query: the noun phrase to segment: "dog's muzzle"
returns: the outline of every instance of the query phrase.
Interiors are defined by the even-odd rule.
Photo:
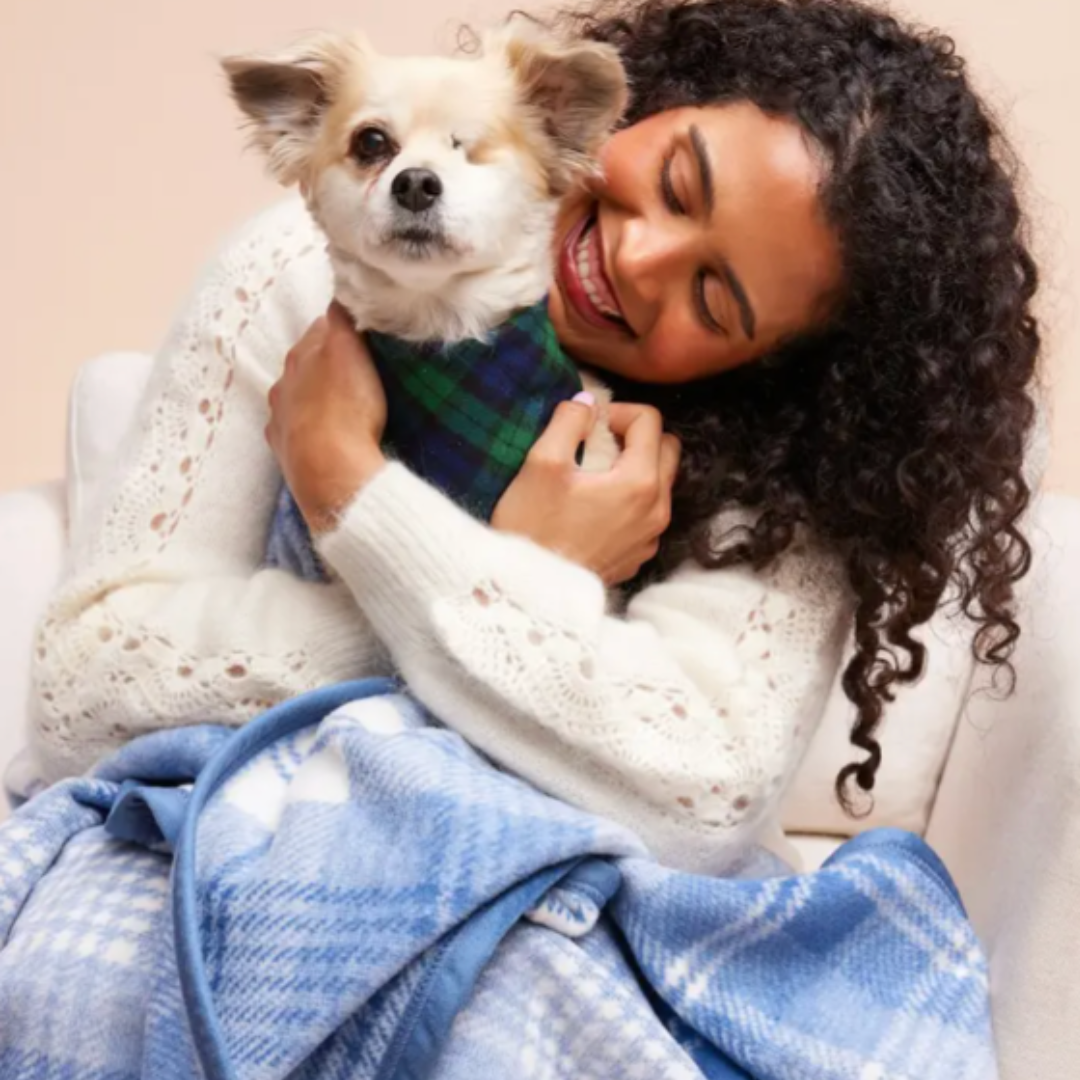
[[[439,211],[443,188],[441,179],[433,171],[423,168],[405,168],[392,180],[390,193],[395,205],[394,223],[386,239],[387,243],[395,248],[399,256],[412,260],[421,260],[449,252],[452,248],[442,230]]]

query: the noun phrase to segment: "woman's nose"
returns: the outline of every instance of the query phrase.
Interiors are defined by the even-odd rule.
[[[652,221],[644,216],[628,220],[624,226],[615,261],[615,268],[623,289],[629,289],[642,302],[654,304],[661,300],[665,292],[680,275],[680,271],[688,259],[688,243],[680,230]]]

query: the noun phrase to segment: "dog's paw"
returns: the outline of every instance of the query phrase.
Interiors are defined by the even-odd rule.
[[[583,388],[594,396],[597,415],[596,422],[592,431],[585,442],[580,466],[582,470],[590,472],[599,472],[610,471],[619,455],[618,443],[610,428],[608,409],[611,402],[611,393],[608,387],[588,373],[582,372]]]

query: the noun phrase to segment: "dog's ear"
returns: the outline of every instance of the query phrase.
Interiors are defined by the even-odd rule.
[[[233,98],[250,123],[252,131],[252,144],[265,153],[271,174],[283,184],[293,183],[302,178],[318,135],[322,119],[347,72],[365,50],[361,38],[322,33],[305,38],[281,53],[230,56],[220,62],[228,78]]]
[[[489,38],[484,52],[501,51],[519,86],[523,99],[539,118],[559,157],[556,166],[558,187],[567,187],[583,174],[596,171],[595,154],[622,114],[628,99],[627,77],[615,48],[596,42],[559,40],[525,18],[515,18]]]

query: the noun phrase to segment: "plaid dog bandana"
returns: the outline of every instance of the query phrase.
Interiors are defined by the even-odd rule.
[[[533,306],[520,310],[483,340],[472,339],[451,345],[409,342],[371,331],[365,336],[386,392],[388,413],[384,444],[389,452],[476,517],[489,521],[497,502],[523,464],[526,456],[546,427],[557,405],[583,388],[577,368],[561,349],[549,318],[546,297]],[[267,563],[313,579],[325,578],[300,513],[288,492],[283,490],[268,544]]]

